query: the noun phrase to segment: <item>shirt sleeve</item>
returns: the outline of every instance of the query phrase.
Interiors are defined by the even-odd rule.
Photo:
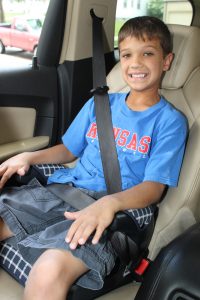
[[[150,153],[150,158],[146,166],[145,170],[144,181],[154,181],[159,182],[165,184],[169,186],[176,187],[178,183],[178,179],[183,159],[188,129],[187,131],[187,122],[185,118],[180,114],[178,119],[177,117],[174,121],[166,121],[161,128],[157,130],[156,136],[154,139]]]
[[[89,99],[77,115],[65,133],[62,138],[63,143],[66,147],[74,156],[79,157],[80,157],[84,150],[87,144],[86,135],[86,133],[91,122],[92,112],[94,111],[93,98]]]

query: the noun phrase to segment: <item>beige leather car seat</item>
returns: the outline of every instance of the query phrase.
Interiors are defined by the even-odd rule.
[[[169,28],[172,33],[173,39],[173,51],[175,55],[170,71],[166,72],[162,82],[160,91],[163,96],[177,108],[185,114],[189,123],[189,138],[187,144],[184,160],[180,176],[179,183],[177,188],[170,188],[160,206],[159,214],[150,247],[150,258],[154,258],[161,248],[191,225],[200,219],[200,28],[194,27],[190,27],[179,25],[169,25]],[[107,76],[107,82],[111,92],[124,92],[129,90],[122,78],[120,70],[119,62]]]

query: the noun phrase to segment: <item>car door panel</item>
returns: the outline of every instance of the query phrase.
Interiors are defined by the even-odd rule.
[[[63,31],[66,14],[66,7],[68,1],[64,0],[58,1],[50,1],[50,2],[42,30],[38,47],[37,60],[35,57],[33,65],[29,62],[26,64],[2,67],[0,64],[0,108],[2,108],[1,114],[4,113],[3,119],[5,120],[7,117],[8,110],[12,111],[9,121],[4,125],[4,121],[1,122],[1,126],[5,127],[5,134],[0,136],[0,161],[13,154],[13,148],[17,152],[40,149],[60,142],[60,137],[58,134],[58,121],[59,117],[58,110],[62,110],[59,101],[60,88],[58,82],[57,68],[59,64],[63,35]],[[35,110],[35,117],[26,118],[23,114],[30,113],[31,109]],[[16,107],[16,117],[13,118],[13,115]],[[17,117],[18,112],[21,117]]]
[[[22,142],[22,140],[29,139],[40,136],[44,136],[44,139],[40,138],[40,144],[37,139],[34,139],[36,144],[34,146],[34,140],[30,141],[33,147],[24,147],[24,151],[45,147],[54,142],[57,123],[57,77],[56,68],[51,68],[41,67],[35,70],[30,66],[29,66],[18,69],[1,70],[0,89],[1,127],[4,126],[4,134],[0,136],[0,145],[15,142],[15,147],[17,141]],[[13,154],[12,150],[10,154],[1,153],[1,146],[0,149],[0,159]],[[14,149],[16,153],[21,152],[21,147],[19,143],[19,148]],[[7,119],[7,123],[3,121]]]

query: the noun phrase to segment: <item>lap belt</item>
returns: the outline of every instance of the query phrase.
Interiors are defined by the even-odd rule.
[[[80,210],[88,206],[94,202],[95,200],[91,197],[77,188],[76,188],[72,186],[63,184],[59,184],[55,183],[56,184],[50,184],[45,187],[52,193],[61,199],[66,202],[70,205],[78,210]]]

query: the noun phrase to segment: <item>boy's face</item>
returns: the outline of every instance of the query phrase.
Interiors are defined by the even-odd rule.
[[[160,83],[161,78],[163,71],[167,71],[169,69],[171,62],[173,58],[173,54],[171,53],[164,57],[163,50],[160,44],[160,40],[156,38],[151,40],[145,38],[145,40],[139,39],[135,37],[128,37],[122,41],[119,46],[120,54],[120,58],[122,73],[124,79],[131,89],[132,91],[143,92],[151,92],[155,90],[156,94],[157,93]]]

